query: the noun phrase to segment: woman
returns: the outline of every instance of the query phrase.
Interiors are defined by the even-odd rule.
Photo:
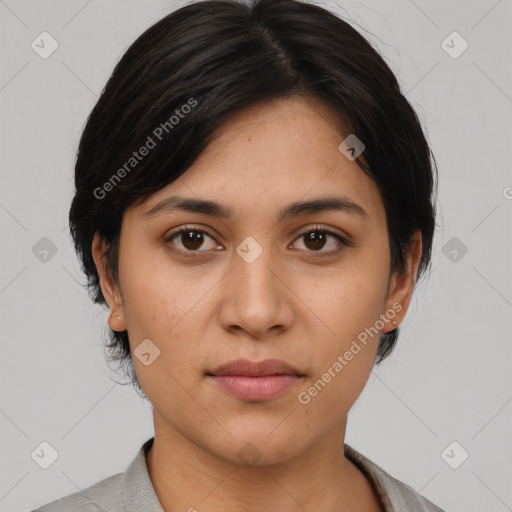
[[[401,92],[392,71],[364,38],[348,24],[322,8],[294,0],[259,0],[250,6],[233,1],[195,2],[171,13],[140,36],[117,64],[85,127],[78,151],[75,173],[76,193],[70,211],[70,227],[94,301],[110,307],[111,355],[124,363],[136,389],[152,403],[156,435],[145,443],[126,471],[37,510],[183,511],[438,511],[442,510],[344,443],[348,413],[363,389],[373,368],[391,353],[418,278],[429,268],[434,227],[435,164],[416,114]]]

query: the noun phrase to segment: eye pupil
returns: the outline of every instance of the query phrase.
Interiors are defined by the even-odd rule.
[[[194,250],[200,248],[203,243],[203,233],[196,231],[182,232],[182,240],[183,244],[186,248],[190,250]],[[190,243],[192,245],[186,245]]]
[[[305,244],[308,248],[317,250],[322,248],[325,244],[326,237],[324,233],[316,231],[317,232],[312,232],[305,235],[306,240]],[[311,242],[312,246],[308,245]]]

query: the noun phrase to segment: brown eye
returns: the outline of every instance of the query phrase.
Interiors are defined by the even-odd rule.
[[[174,233],[165,239],[166,243],[176,247],[176,252],[184,253],[205,252],[209,250],[214,249],[217,245],[214,239],[206,231],[199,229],[185,227]],[[208,248],[208,242],[210,246]]]
[[[302,233],[297,240],[303,240],[303,244],[307,252],[317,252],[323,254],[331,254],[336,253],[345,247],[350,245],[345,238],[338,234],[326,229],[316,228],[316,227],[306,232]],[[334,241],[329,244],[330,239]],[[327,250],[321,250],[327,247]]]

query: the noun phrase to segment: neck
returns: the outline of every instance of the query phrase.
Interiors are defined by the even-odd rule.
[[[271,509],[287,512],[303,512],[307,510],[322,510],[326,512],[381,511],[376,498],[363,473],[343,454],[346,420],[321,440],[293,458],[274,464],[243,465],[224,458],[191,441],[167,425],[163,429],[160,421],[155,421],[155,439],[146,457],[149,475],[161,504],[166,512],[185,511],[191,512],[236,510],[248,512],[265,512]]]

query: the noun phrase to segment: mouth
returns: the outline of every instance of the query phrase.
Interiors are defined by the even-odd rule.
[[[291,387],[301,381],[306,375],[283,361],[275,359],[269,359],[258,362],[245,359],[238,359],[227,363],[206,374],[207,378],[218,385],[220,389],[237,398],[245,401],[254,402],[265,401],[278,396]]]

